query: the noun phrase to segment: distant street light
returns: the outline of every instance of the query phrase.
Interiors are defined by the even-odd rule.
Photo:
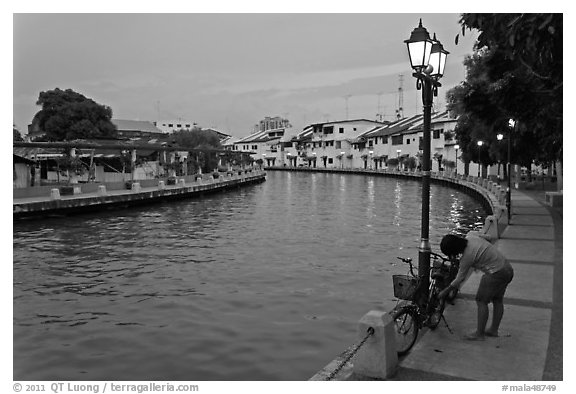
[[[454,144],[455,154],[455,175],[457,175],[457,167],[458,155],[458,151],[460,147],[457,143],[455,146]]]
[[[511,164],[511,141],[513,136],[511,132],[515,131],[516,121],[513,119],[509,119],[509,125],[511,128],[508,133],[508,147],[507,158],[508,176],[507,197],[506,202],[508,214],[508,219],[509,225],[511,218],[511,179],[512,175]]]
[[[374,169],[372,168],[373,166],[373,151],[369,151],[370,161],[370,169]]]
[[[419,25],[413,30],[409,39],[405,41],[409,54],[411,66],[414,71],[413,75],[417,80],[416,84],[417,90],[422,90],[423,114],[423,152],[422,175],[422,206],[421,229],[421,240],[419,250],[418,274],[422,291],[424,297],[428,297],[431,249],[429,239],[430,184],[431,115],[433,96],[437,96],[438,89],[441,85],[439,81],[443,75],[448,53],[434,35],[432,40],[427,31],[422,25],[421,19]]]
[[[482,176],[481,175],[480,168],[481,170],[481,163],[480,159],[481,147],[483,144],[483,140],[482,142],[481,140],[477,142],[478,148],[478,177]]]
[[[501,161],[500,148],[498,148],[498,164],[499,162],[498,171],[498,179],[500,179],[500,171]],[[504,137],[505,136],[501,133],[497,134],[497,139],[498,141],[502,141]]]

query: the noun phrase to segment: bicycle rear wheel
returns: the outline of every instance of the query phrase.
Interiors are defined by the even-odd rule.
[[[404,355],[410,351],[417,338],[419,329],[417,319],[417,312],[411,308],[407,307],[403,307],[394,312],[392,317],[395,323],[395,329],[396,349],[399,356]]]

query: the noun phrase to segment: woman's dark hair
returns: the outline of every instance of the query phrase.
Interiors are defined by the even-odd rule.
[[[466,247],[468,242],[466,238],[453,234],[448,234],[443,237],[440,244],[440,248],[443,254],[450,257],[455,256],[462,253]]]

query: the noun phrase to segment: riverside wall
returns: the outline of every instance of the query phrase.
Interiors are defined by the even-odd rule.
[[[156,179],[108,184],[99,184],[95,183],[72,185],[63,187],[47,186],[19,189],[14,189],[13,200],[13,219],[66,215],[94,211],[126,208],[139,205],[149,204],[179,199],[192,198],[207,194],[233,189],[265,181],[266,174],[264,170],[252,169],[235,171],[213,175],[199,175],[175,178],[171,181]]]

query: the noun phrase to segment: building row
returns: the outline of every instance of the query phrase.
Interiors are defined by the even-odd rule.
[[[415,168],[420,165],[423,140],[423,115],[419,114],[393,122],[381,122],[365,119],[335,121],[311,124],[299,132],[287,127],[264,130],[239,139],[230,139],[223,145],[230,150],[251,153],[256,160],[261,160],[265,166],[303,166],[327,168],[350,168],[381,169],[393,166]],[[445,165],[458,165],[457,170],[462,172],[464,164],[457,159],[458,149],[454,131],[457,121],[446,112],[433,114],[431,122],[431,147],[432,171],[442,170]]]

